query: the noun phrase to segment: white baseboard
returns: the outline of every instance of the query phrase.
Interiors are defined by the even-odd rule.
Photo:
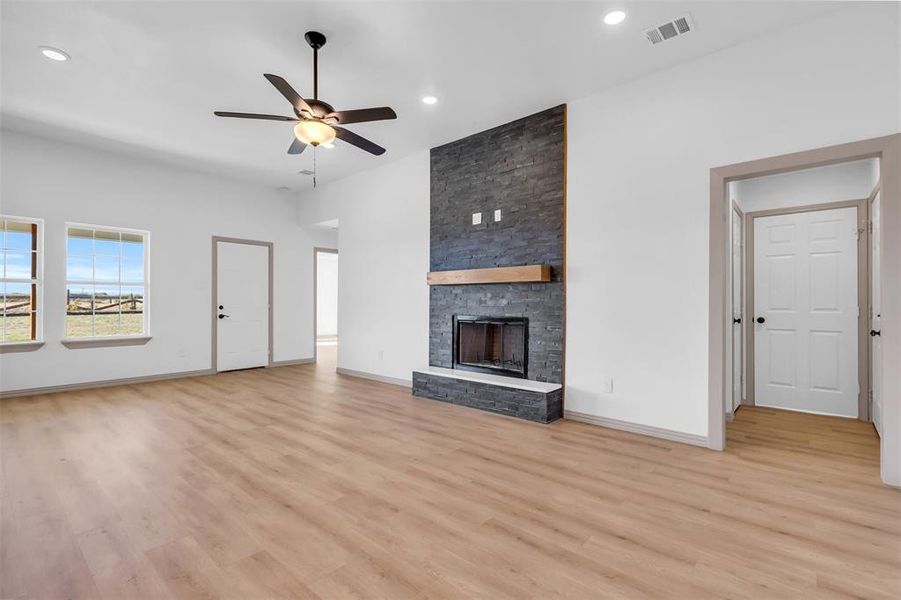
[[[4,391],[0,391],[0,399],[45,394],[68,391],[72,391],[135,384],[216,374],[215,368],[189,371],[105,380],[99,380],[69,384]],[[267,368],[315,363],[313,358],[290,360],[272,362]]]
[[[277,361],[272,361],[269,367],[278,367],[298,365],[309,364],[315,363],[316,359],[312,357],[308,358],[296,359],[289,360]]]
[[[338,367],[336,370],[337,374],[353,377],[361,378],[394,385],[402,386],[408,388],[412,388],[412,380],[403,379],[390,377],[366,372]]]
[[[707,448],[708,440],[706,436],[685,433],[672,430],[634,423],[568,410],[564,410],[564,418],[618,430],[667,440]]]
[[[94,381],[24,389],[4,391],[0,391],[0,399],[45,394],[68,391],[72,391],[134,384],[173,379],[187,378],[215,374],[215,370],[209,369],[135,377]]]

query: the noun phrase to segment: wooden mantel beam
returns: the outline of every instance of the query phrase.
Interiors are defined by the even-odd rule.
[[[524,265],[520,266],[487,268],[428,272],[427,281],[429,285],[457,285],[480,284],[511,283],[547,282],[551,281],[551,265]]]

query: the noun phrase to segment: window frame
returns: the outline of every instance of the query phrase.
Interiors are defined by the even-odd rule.
[[[107,342],[114,344],[118,342],[139,341],[146,341],[151,338],[150,331],[150,231],[124,227],[100,225],[76,222],[66,222],[64,228],[65,257],[64,278],[64,291],[71,284],[81,284],[95,286],[110,286],[111,282],[99,282],[95,279],[88,280],[82,279],[69,279],[68,267],[69,263],[69,235],[71,229],[81,229],[111,233],[139,235],[143,237],[143,281],[142,285],[144,290],[143,301],[143,332],[136,334],[92,335],[88,336],[70,337],[66,334],[68,324],[66,320],[67,312],[65,302],[63,308],[63,327],[64,335],[62,339],[63,344],[69,347],[92,346],[101,345]],[[123,283],[120,264],[119,279],[114,284],[120,286],[129,284]],[[92,262],[96,257],[96,250],[92,248]],[[97,273],[92,273],[95,278]]]
[[[5,214],[0,214],[0,221],[15,221],[35,226],[35,239],[32,250],[35,254],[35,277],[26,279],[20,278],[6,278],[4,268],[5,264],[0,264],[0,283],[15,283],[29,285],[33,285],[35,298],[33,302],[34,306],[34,336],[31,340],[11,341],[0,340],[0,347],[5,348],[28,347],[44,345],[43,311],[44,293],[44,220],[39,218],[21,216]],[[2,250],[6,250],[4,243]],[[4,226],[0,231],[6,230]]]

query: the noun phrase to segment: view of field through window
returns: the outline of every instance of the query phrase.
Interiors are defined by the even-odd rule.
[[[32,222],[3,218],[1,223],[0,240],[0,301],[2,307],[0,314],[0,342],[18,342],[34,340],[37,336],[37,306],[38,284],[37,224]]]
[[[66,338],[127,335],[138,335],[145,332],[144,308],[145,284],[145,234],[131,232],[69,227],[67,243]]]

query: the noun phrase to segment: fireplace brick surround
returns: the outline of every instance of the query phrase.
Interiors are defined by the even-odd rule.
[[[430,288],[429,363],[435,367],[453,368],[453,319],[455,315],[478,315],[490,317],[524,317],[529,320],[527,376],[529,380],[562,384],[564,363],[564,282],[565,106],[561,105],[431,150],[430,221],[430,269],[436,271],[542,264],[551,266],[551,282],[460,285],[435,285]],[[562,416],[562,390],[543,400],[551,410],[512,410],[518,400],[512,389],[490,390],[489,384],[455,383],[446,377],[435,380],[422,372],[415,372],[413,394],[490,410],[503,397],[504,413],[545,422]],[[519,391],[522,404],[535,403],[534,392]],[[472,213],[482,212],[482,224],[472,225]],[[494,210],[501,209],[501,221],[494,221]]]

